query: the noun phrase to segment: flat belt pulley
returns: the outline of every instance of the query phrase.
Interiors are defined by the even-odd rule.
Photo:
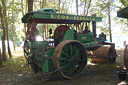
[[[84,71],[85,67],[87,63],[87,56],[86,51],[84,47],[79,41],[73,40],[66,40],[68,41],[64,41],[59,44],[56,48],[53,54],[53,57],[59,58],[61,59],[52,59],[53,63],[55,69],[59,69],[63,66],[68,63],[70,63],[66,68],[59,72],[62,76],[68,79],[70,79],[80,76]]]

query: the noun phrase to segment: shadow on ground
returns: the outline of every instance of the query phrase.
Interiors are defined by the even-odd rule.
[[[117,71],[122,70],[124,70],[123,59],[123,57],[121,56],[119,56],[114,64],[104,63],[96,63],[92,65],[87,65],[85,72],[79,77],[72,80],[68,80],[63,78],[58,75],[54,75],[52,76],[48,79],[41,79],[43,78],[39,75],[34,75],[30,68],[26,70],[27,66],[23,67],[24,63],[20,63],[20,64],[18,63],[20,65],[16,65],[15,66],[14,68],[10,70],[11,66],[13,66],[13,64],[8,64],[0,68],[0,85],[128,85],[126,84],[128,80],[124,81],[119,80],[118,78]],[[24,59],[19,59],[18,62],[20,61],[22,60],[23,61]],[[14,70],[17,69],[19,70]]]

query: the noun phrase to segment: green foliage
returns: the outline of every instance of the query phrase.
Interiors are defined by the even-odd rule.
[[[122,5],[126,7],[128,6],[128,0],[119,0]]]
[[[4,18],[7,18],[8,22],[8,29],[9,27],[8,31],[9,29],[8,34],[9,32],[8,36],[9,34],[9,39],[12,39],[11,35],[12,29],[12,25],[14,21],[14,31],[13,29],[14,40],[23,41],[23,39],[24,35],[23,30],[17,31],[17,27],[20,28],[17,26],[21,24],[21,16],[19,16],[21,13],[21,1],[20,0],[16,1],[18,0],[10,0],[6,2],[6,6],[7,16]],[[2,36],[1,32],[0,34],[0,38]],[[3,6],[2,9],[3,10],[4,10]]]
[[[23,15],[22,14],[22,9],[24,14],[25,13],[27,9],[26,6],[27,6],[26,4],[27,0],[23,0],[23,4],[22,5],[21,0],[8,0],[6,4],[7,4],[8,19],[9,29],[9,35],[11,35],[12,30],[12,23],[14,20],[14,33],[13,31],[14,36],[14,40],[19,41],[23,41],[25,37],[25,32],[23,28],[24,28],[22,22],[21,24],[21,19]],[[89,11],[89,16],[93,14],[97,14],[98,17],[102,17],[103,21],[102,20],[102,24],[98,24],[97,27],[97,28],[101,28],[99,29],[104,32],[109,36],[108,29],[108,19],[107,12],[109,7],[112,11],[112,13],[117,11],[113,11],[115,7],[114,0],[106,0],[108,1],[102,0],[92,0]],[[60,8],[60,12],[63,13],[67,13],[71,14],[72,13],[76,13],[76,9],[74,5],[75,5],[75,1],[73,0],[60,0],[60,2],[59,4],[59,0],[44,0],[45,2],[43,3],[39,1],[44,1],[42,0],[37,0],[35,1],[34,2],[34,11],[39,10],[41,7],[42,9],[41,5],[43,5],[43,7],[47,8],[54,8],[59,10]],[[84,5],[86,8],[85,7],[86,11],[90,0],[79,0],[78,6],[79,10],[79,14],[84,15],[83,12],[84,14]],[[49,28],[52,28],[54,30],[56,27],[56,25],[49,25]],[[112,17],[112,20],[114,20],[116,19]],[[9,37],[11,40],[11,36]],[[40,27],[39,31],[41,29]],[[22,8],[23,5],[23,10]],[[12,13],[13,11],[13,15]]]
[[[54,31],[57,26],[58,25],[52,24],[48,24],[48,28],[51,29],[52,29],[52,36],[54,33]],[[38,32],[39,30],[39,35],[43,36],[42,24],[38,24],[37,26]],[[48,31],[49,31],[49,30],[48,29]]]
[[[123,19],[121,18],[119,22],[122,26],[123,24],[121,31],[122,29],[122,34],[126,34],[128,31],[127,27],[128,29],[128,20],[127,19]],[[118,11],[126,7],[128,7],[128,0],[119,0],[121,4],[121,5],[118,10]]]
[[[102,17],[102,24],[98,24],[97,27],[98,28],[100,28],[100,31],[103,32],[108,36],[110,35],[109,30],[109,25],[110,27],[109,23],[109,13],[111,18],[110,20],[113,21],[114,21],[115,17],[112,16],[114,16],[113,13],[117,11],[113,11],[117,9],[115,9],[115,4],[114,0],[106,0],[108,1],[104,0],[95,0],[93,3],[93,5],[90,9],[89,13],[90,15],[95,14],[99,17]],[[111,24],[112,30],[113,28],[113,24]]]

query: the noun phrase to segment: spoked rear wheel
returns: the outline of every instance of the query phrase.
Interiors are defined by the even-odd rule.
[[[72,79],[77,77],[81,75],[84,71],[85,67],[87,63],[87,58],[86,51],[84,47],[80,42],[73,40],[69,40],[65,41],[59,44],[56,48],[54,52],[53,57],[59,58],[57,59],[53,59],[53,64],[55,68],[55,69],[59,69],[60,68],[64,65],[65,65],[70,62],[70,63],[66,68],[61,71],[60,70],[60,74],[64,77],[68,79]]]
[[[124,64],[127,71],[128,71],[128,45],[126,45],[124,52]]]

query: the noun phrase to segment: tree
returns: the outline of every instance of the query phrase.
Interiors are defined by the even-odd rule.
[[[101,30],[102,31],[106,33],[108,35],[109,35],[110,40],[112,43],[112,23],[111,25],[112,18],[112,14],[114,11],[115,7],[114,0],[97,0],[94,2],[95,4],[91,10],[91,13],[95,13],[96,14],[100,17],[102,17],[102,25],[100,26]]]
[[[128,0],[120,0],[120,2],[121,2],[123,6],[127,7],[128,5]]]
[[[33,0],[28,0],[28,12],[33,11]]]
[[[8,30],[8,21],[7,21],[7,18],[5,19],[5,25],[6,25],[6,33],[7,33],[7,47],[8,47],[8,54],[10,58],[12,57],[11,50],[10,50],[10,44],[9,44],[9,32],[8,32],[9,30]],[[5,14],[4,16],[7,16],[6,13]],[[6,12],[6,11],[5,11]]]
[[[3,14],[4,18],[4,22],[6,31],[4,32],[6,32],[7,40],[7,44],[9,57],[12,57],[10,48],[9,41],[8,28],[8,22],[7,18],[8,20],[7,9],[6,0],[2,0],[3,10],[3,12],[4,16]],[[5,50],[5,52],[6,52],[6,51]]]
[[[11,37],[12,37],[13,45],[14,50],[15,50],[15,46],[14,37],[13,38],[14,34],[14,11],[15,10],[11,10],[12,16],[12,24]],[[14,0],[12,0],[12,9],[14,8]]]
[[[121,29],[124,31],[121,33],[126,34],[127,34],[128,30],[128,29],[125,28],[128,28],[128,19],[126,19],[120,18],[119,24],[120,23],[125,27]],[[119,7],[118,6],[119,10],[120,10],[126,7],[128,7],[128,0],[119,0],[122,5]]]
[[[6,37],[6,26],[4,21],[6,20],[3,20],[7,17],[3,15],[7,15],[5,13],[5,9],[3,9],[5,6],[6,9],[4,0],[2,0],[2,4],[0,4],[0,14],[1,22],[3,30],[3,36],[1,37],[2,41],[2,57],[5,62],[7,60],[6,49],[5,43]],[[1,7],[1,5],[2,5],[2,6]],[[3,10],[4,10],[4,11],[3,12]],[[3,8],[2,8],[2,7],[3,7]]]
[[[0,50],[0,66],[3,66],[3,60],[1,54],[1,48]]]
[[[26,14],[28,7],[27,3],[28,5],[28,1],[26,0],[26,2],[23,1],[25,0],[21,0],[21,4],[20,2],[21,8],[21,12],[24,17],[25,12]],[[25,36],[27,37],[26,27],[27,27],[26,23],[24,23]],[[24,6],[24,2],[25,4],[27,6]]]
[[[76,13],[78,16],[78,0],[76,0]]]
[[[90,8],[91,2],[93,0],[80,0],[79,4],[80,3],[78,6],[78,0],[76,0],[76,10],[77,16],[79,14],[80,16],[79,11],[79,9],[83,8],[85,8],[80,11],[83,11],[82,15],[86,15],[87,17],[88,13],[88,12]],[[83,21],[81,25],[80,23],[78,26],[75,27],[79,30],[83,30],[84,28],[85,23]],[[88,4],[88,5],[87,6],[87,4]]]

